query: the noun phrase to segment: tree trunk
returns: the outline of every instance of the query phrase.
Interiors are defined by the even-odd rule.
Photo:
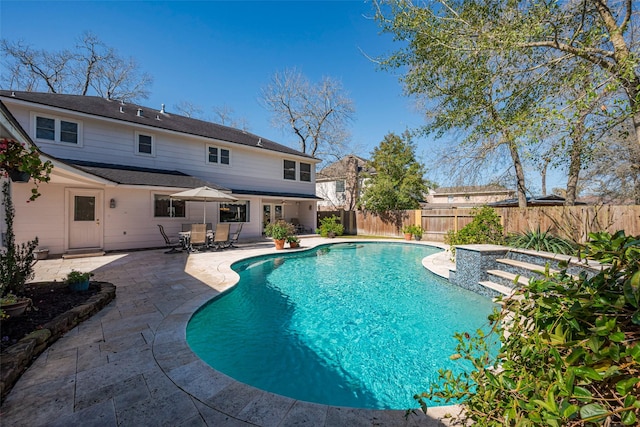
[[[547,189],[546,182],[548,167],[550,162],[550,158],[546,158],[545,157],[543,166],[541,172],[541,187],[542,196],[546,196],[547,194]]]
[[[517,189],[518,207],[523,208],[527,207],[526,191],[524,170],[517,149],[516,143],[512,140],[508,131],[505,131],[505,135],[508,141],[507,145],[508,145],[515,171],[516,175],[517,183]]]

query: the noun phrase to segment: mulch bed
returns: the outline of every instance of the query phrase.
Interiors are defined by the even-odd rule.
[[[18,341],[26,335],[38,329],[59,315],[77,306],[81,305],[100,291],[100,284],[91,282],[88,291],[78,292],[71,291],[65,283],[61,282],[36,282],[27,284],[21,295],[32,299],[32,307],[22,315],[18,317],[4,319],[0,320],[0,353]]]

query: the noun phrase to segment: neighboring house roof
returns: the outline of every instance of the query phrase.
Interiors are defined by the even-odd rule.
[[[357,160],[357,164],[360,171],[373,172],[373,169],[367,167],[368,161],[360,157],[354,155],[350,155],[344,157],[337,161],[327,166],[316,173],[316,182],[320,182],[333,181],[346,178],[347,174],[347,164],[349,157],[353,157]]]
[[[531,197],[527,197],[527,207],[544,206],[561,206],[564,204],[565,198],[555,195],[546,195],[548,196]],[[518,198],[514,198],[496,202],[486,204],[492,207],[518,207]],[[576,202],[576,205],[584,205],[585,203],[580,202]]]
[[[511,193],[515,191],[506,188],[506,187],[499,185],[485,185],[483,186],[463,186],[445,187],[441,187],[434,189],[432,194],[440,196],[442,195],[471,194],[484,194],[507,193]]]
[[[183,173],[178,171],[173,171],[111,164],[67,159],[58,159],[63,162],[91,174],[108,180],[121,185],[139,185],[161,187],[192,188],[203,186],[207,186],[223,191],[228,189],[220,186]]]
[[[319,161],[309,155],[245,131],[168,112],[138,105],[94,96],[88,96],[48,93],[0,90],[0,96],[46,106],[64,109],[72,111],[156,128],[225,141],[246,146],[259,147],[266,150],[303,157]]]

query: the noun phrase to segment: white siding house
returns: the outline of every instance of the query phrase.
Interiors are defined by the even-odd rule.
[[[354,155],[348,155],[318,171],[316,178],[316,194],[323,199],[318,204],[318,209],[322,211],[333,211],[338,209],[351,210],[355,210],[363,190],[366,184],[366,178],[363,177],[363,172],[370,173],[374,172],[371,168],[367,168],[367,160]]]
[[[109,251],[162,246],[164,242],[156,224],[162,224],[169,235],[177,235],[184,223],[202,222],[205,207],[207,223],[231,222],[231,232],[241,221],[243,225],[241,239],[259,238],[267,221],[296,218],[307,228],[314,228],[316,219],[315,166],[319,160],[293,149],[244,131],[173,114],[163,108],[157,109],[96,97],[44,93],[0,91],[0,100],[10,115],[4,122],[12,122],[22,135],[37,146],[54,164],[51,182],[40,187],[42,196],[32,203],[27,203],[31,184],[12,183],[12,192],[16,213],[15,230],[17,242],[39,237],[40,245],[55,254],[94,249]],[[224,191],[239,199],[231,204],[169,201],[170,194],[204,185]],[[3,125],[3,133],[13,138],[21,138],[16,132]]]

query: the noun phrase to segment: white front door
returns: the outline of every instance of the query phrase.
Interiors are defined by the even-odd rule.
[[[69,249],[102,248],[103,223],[102,219],[103,207],[103,194],[102,190],[84,190],[74,189],[69,191]]]

